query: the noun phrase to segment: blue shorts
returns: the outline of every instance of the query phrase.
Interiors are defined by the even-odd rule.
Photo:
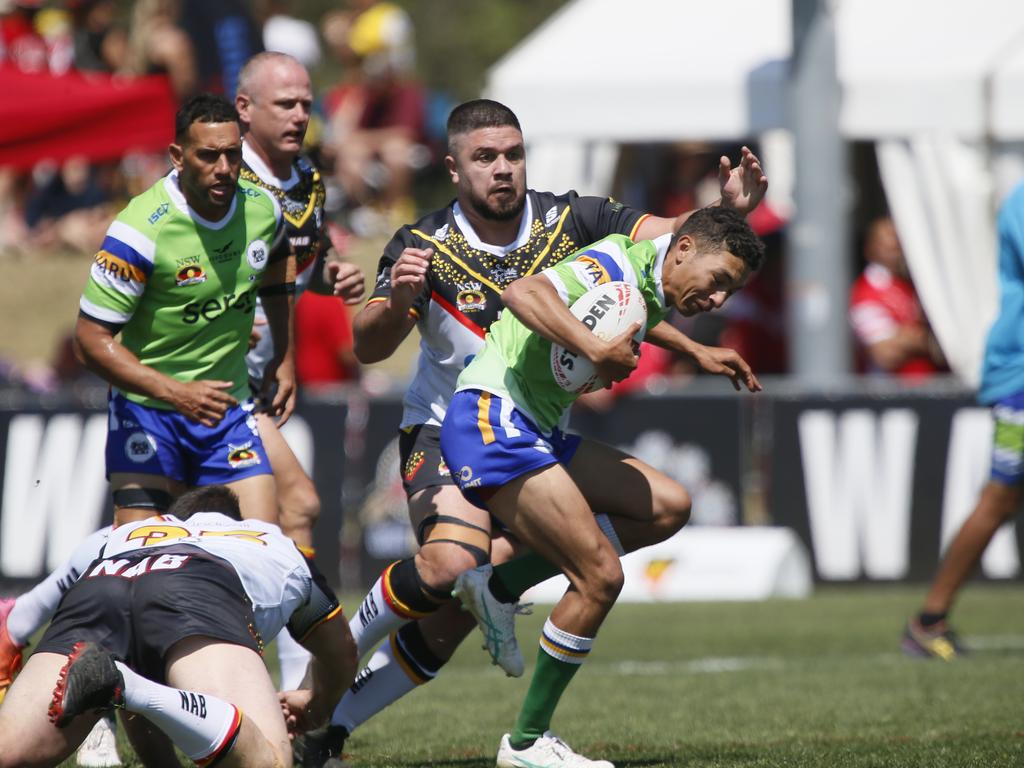
[[[272,474],[272,468],[259,435],[252,400],[230,408],[219,423],[211,428],[192,421],[178,411],[151,408],[130,401],[119,393],[111,393],[108,404],[109,421],[106,449],[106,470],[108,479],[112,473],[140,473],[164,476],[191,486],[224,484],[262,474]]]
[[[1018,486],[1024,479],[1024,391],[997,401],[993,406],[994,427],[991,463],[991,478],[1008,486]]]
[[[480,390],[464,390],[455,393],[448,408],[441,431],[441,452],[453,478],[467,500],[482,508],[487,508],[477,493],[478,489],[499,487],[528,472],[557,463],[568,464],[582,441],[579,435],[565,433],[556,428],[546,435],[528,418],[515,408],[511,400]]]

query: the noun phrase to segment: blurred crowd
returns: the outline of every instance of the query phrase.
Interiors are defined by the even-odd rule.
[[[455,97],[430,92],[417,81],[415,29],[408,13],[396,4],[371,0],[344,0],[318,20],[303,19],[302,4],[279,0],[141,0],[128,4],[106,0],[0,0],[0,68],[57,75],[75,71],[120,78],[164,76],[178,101],[202,90],[233,95],[240,66],[258,50],[290,53],[314,73],[333,73],[319,94],[306,140],[306,152],[323,171],[328,190],[326,209],[335,246],[344,253],[354,238],[383,238],[417,217],[417,179],[439,170],[444,153],[443,122]],[[165,153],[132,153],[116,161],[94,164],[83,158],[41,163],[24,172],[0,166],[0,258],[41,258],[54,253],[94,254],[115,212],[169,169]],[[893,375],[913,381],[947,370],[911,283],[892,221],[884,217],[871,221],[860,234],[863,271],[851,288],[849,315],[860,372]],[[677,323],[681,329],[703,343],[735,347],[760,375],[787,373],[786,308],[784,302],[785,217],[764,204],[752,215],[751,223],[768,246],[765,265],[748,287],[718,312]],[[631,205],[665,216],[710,203],[717,195],[717,156],[738,156],[738,146],[680,144],[643,148],[626,164],[615,186]],[[307,363],[298,372],[307,384],[319,385],[359,379],[359,369],[351,350],[351,319],[341,302],[306,293],[297,307],[300,351]],[[601,408],[620,392],[663,389],[678,378],[697,375],[689,363],[645,344],[640,371],[612,393],[597,393],[590,401]],[[22,369],[0,360],[0,379],[41,392],[88,379],[63,340],[49,365]],[[320,335],[311,329],[328,327],[339,331]]]

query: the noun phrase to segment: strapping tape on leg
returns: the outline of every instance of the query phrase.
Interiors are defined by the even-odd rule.
[[[173,501],[172,495],[165,490],[148,488],[123,488],[112,491],[113,506],[120,508],[129,508],[150,509],[156,512],[165,512],[171,505]]]
[[[435,515],[425,518],[419,526],[418,537],[421,547],[428,544],[444,542],[453,544],[468,552],[473,557],[477,567],[489,562],[491,537],[489,532],[485,529],[452,516],[444,515]]]

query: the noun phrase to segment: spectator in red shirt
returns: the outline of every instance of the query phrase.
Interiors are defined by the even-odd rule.
[[[359,367],[353,351],[353,341],[350,317],[342,299],[332,295],[323,295],[310,291],[305,291],[297,303],[295,313],[296,369],[298,382],[303,386],[319,386],[357,380],[359,376]]]
[[[871,222],[866,235],[864,253],[867,265],[852,287],[850,297],[849,316],[867,371],[889,373],[908,379],[922,378],[947,369],[940,349],[928,325],[910,277],[894,224],[890,218],[882,217]]]

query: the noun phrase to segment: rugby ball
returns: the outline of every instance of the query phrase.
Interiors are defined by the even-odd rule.
[[[645,303],[639,289],[625,281],[613,281],[595,286],[574,302],[570,308],[571,313],[595,334],[605,340],[610,340],[627,330],[632,323],[639,322],[641,327],[634,337],[635,342],[641,341],[646,331],[647,312]],[[553,342],[551,349],[551,370],[555,381],[562,390],[578,394],[594,391],[605,386],[589,360]]]

